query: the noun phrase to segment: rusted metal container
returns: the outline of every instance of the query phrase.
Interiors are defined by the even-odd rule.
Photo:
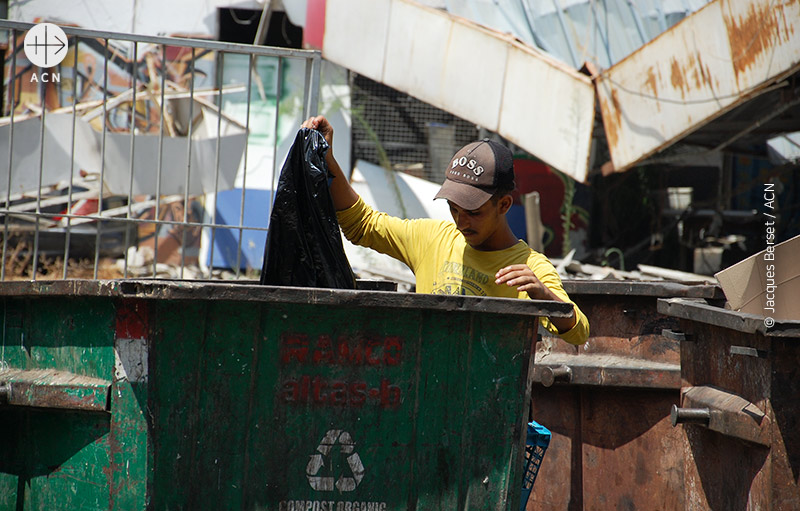
[[[659,300],[658,312],[679,320],[685,341],[681,343],[681,369],[684,382],[680,402],[674,405],[670,415],[676,430],[686,433],[678,447],[685,461],[683,478],[684,498],[693,510],[743,510],[786,511],[800,509],[800,321],[772,321],[761,316],[737,312],[710,305],[702,300],[672,298]]]
[[[585,346],[571,346],[557,338],[545,335],[536,347],[531,417],[551,430],[552,440],[528,505],[528,510],[684,509],[682,433],[670,426],[669,407],[679,402],[681,385],[679,320],[656,311],[659,297],[698,297],[717,300],[724,298],[719,287],[707,285],[686,285],[668,282],[566,281],[565,289],[591,321],[591,336]]]
[[[500,509],[518,511],[532,362],[531,349],[540,314],[565,317],[570,306],[558,302],[412,294],[159,281],[0,282],[2,354],[0,373],[0,510],[13,509],[235,509],[369,511],[420,509]]]

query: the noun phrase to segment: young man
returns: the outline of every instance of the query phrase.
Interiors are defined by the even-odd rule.
[[[571,344],[583,344],[589,336],[589,322],[580,310],[569,298],[554,267],[545,256],[529,248],[526,243],[516,238],[507,223],[506,215],[513,202],[511,194],[515,187],[512,155],[508,148],[488,140],[474,142],[460,149],[454,156],[446,173],[446,180],[435,198],[447,199],[455,223],[429,219],[403,220],[375,211],[364,202],[350,185],[333,155],[333,128],[323,116],[306,119],[302,127],[320,130],[330,147],[326,155],[326,162],[333,177],[330,188],[339,223],[346,238],[356,244],[369,247],[398,259],[408,265],[416,276],[416,290],[421,293],[450,294],[541,299],[573,303],[573,316],[566,318],[540,318],[544,327]]]

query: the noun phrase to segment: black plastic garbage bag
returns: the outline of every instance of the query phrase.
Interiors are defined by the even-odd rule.
[[[283,166],[270,219],[260,284],[271,285],[355,289],[355,278],[344,251],[338,223],[329,190],[329,172],[324,158],[329,146],[320,132],[303,127],[298,132]]]

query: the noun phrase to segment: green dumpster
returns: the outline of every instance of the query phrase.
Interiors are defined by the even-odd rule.
[[[228,509],[294,511],[347,511],[499,509],[518,510],[532,366],[531,347],[537,331],[537,315],[566,316],[570,305],[555,302],[410,294],[375,291],[348,291],[145,280],[141,281],[0,282],[2,341],[0,364],[0,510],[103,509]]]

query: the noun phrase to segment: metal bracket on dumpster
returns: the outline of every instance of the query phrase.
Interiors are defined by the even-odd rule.
[[[767,446],[771,446],[770,429],[770,420],[765,413],[752,403],[741,397],[709,386],[696,386],[682,389],[682,408],[673,405],[670,415],[673,426],[689,423],[699,424],[724,435],[734,437]]]
[[[95,411],[109,411],[110,381],[51,369],[28,370],[12,369],[0,370],[0,406],[18,406]]]
[[[662,329],[662,336],[668,339],[681,342],[692,341],[693,339],[692,334],[678,330],[666,329]]]
[[[766,358],[769,356],[769,352],[765,350],[760,350],[755,348],[744,346],[730,346],[729,350],[731,355],[740,355],[753,357],[760,358]]]
[[[563,384],[639,388],[681,389],[680,365],[605,354],[588,354],[574,355],[559,353],[550,353],[544,356],[537,353],[534,369],[533,380],[547,387],[557,383]]]

